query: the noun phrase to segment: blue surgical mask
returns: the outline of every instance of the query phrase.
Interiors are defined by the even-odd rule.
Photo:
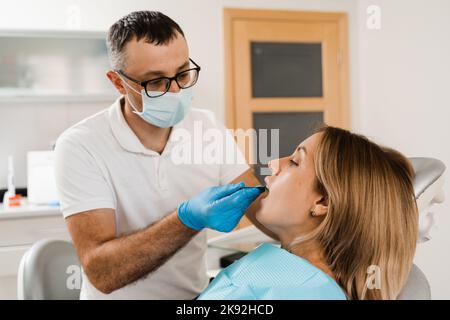
[[[158,127],[165,128],[171,127],[183,120],[188,112],[192,101],[192,88],[188,88],[186,89],[182,89],[177,93],[168,92],[161,96],[153,98],[148,97],[143,88],[141,91],[142,104],[143,108],[140,113],[127,94],[126,96],[134,112],[147,122]],[[138,91],[132,87],[125,81],[123,81],[129,88],[138,93]],[[151,92],[157,95],[157,92]]]

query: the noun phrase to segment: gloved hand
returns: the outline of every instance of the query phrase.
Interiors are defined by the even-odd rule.
[[[216,186],[208,188],[193,198],[179,205],[178,210],[178,216],[182,223],[190,228],[198,231],[204,228],[208,228],[223,232],[228,232],[234,229],[249,206],[263,191],[257,188],[242,188],[246,185],[242,182],[238,184],[231,184],[223,186]]]

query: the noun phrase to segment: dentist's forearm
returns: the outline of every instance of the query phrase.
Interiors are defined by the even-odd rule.
[[[105,242],[90,251],[86,256],[83,264],[86,274],[91,282],[103,293],[110,293],[145,276],[154,271],[163,264],[175,253],[196,235],[197,231],[190,229],[183,225],[179,219],[176,210],[164,218],[152,225],[140,231],[111,240]]]
[[[195,236],[198,231],[207,228],[225,232],[231,231],[237,224],[242,216],[261,191],[256,188],[246,188],[242,184],[215,186],[206,189],[195,196],[179,205],[178,209],[154,224],[134,233],[117,237],[114,210],[110,209],[98,209],[77,214],[66,218],[67,224],[85,272],[91,283],[99,290],[104,293],[110,293],[143,277],[154,271],[163,264],[176,252]]]

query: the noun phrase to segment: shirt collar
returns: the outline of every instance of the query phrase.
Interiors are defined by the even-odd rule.
[[[120,96],[111,106],[108,111],[110,126],[113,134],[116,139],[122,148],[130,152],[156,156],[161,156],[158,152],[149,149],[144,146],[129,126],[124,117],[122,110],[123,96]],[[163,155],[167,155],[176,143],[182,143],[182,141],[175,141],[171,138],[174,131],[178,128],[185,128],[186,119],[183,119],[182,121],[175,125],[172,129],[166,145],[162,154]]]

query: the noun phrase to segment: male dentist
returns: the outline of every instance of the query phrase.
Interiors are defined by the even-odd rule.
[[[228,164],[224,162],[208,164],[184,163],[180,164],[173,161],[173,151],[183,142],[170,138],[178,128],[192,134],[198,122],[204,129],[218,129],[226,136],[225,128],[217,122],[210,111],[191,108],[192,90],[199,76],[200,67],[189,55],[188,46],[183,32],[177,23],[160,12],[140,11],[130,13],[113,24],[108,31],[107,45],[113,70],[107,72],[108,78],[122,96],[110,107],[82,121],[65,131],[58,139],[55,150],[56,155],[55,174],[63,214],[83,269],[81,299],[193,299],[207,286],[206,263],[206,228],[229,232],[234,228],[244,214],[263,231],[274,236],[254,219],[254,212],[260,201],[253,201],[261,194],[257,188],[243,188],[244,183],[249,186],[259,184],[245,161]],[[237,149],[233,139],[229,139],[232,148]],[[193,143],[205,143],[194,139]]]

